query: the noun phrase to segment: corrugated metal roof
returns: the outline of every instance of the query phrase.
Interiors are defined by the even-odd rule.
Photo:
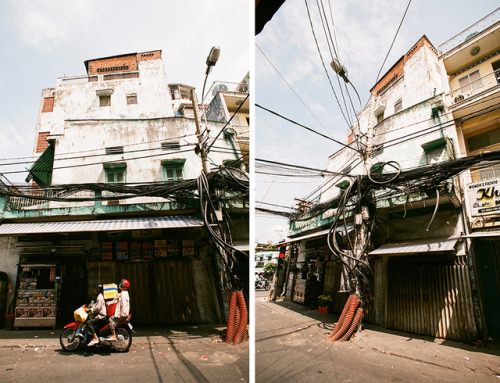
[[[330,229],[326,229],[326,230],[319,231],[314,233],[302,236],[289,239],[284,242],[289,243],[290,243],[321,236],[326,235],[329,233]],[[341,236],[345,236],[346,235],[346,231],[344,227],[344,225],[339,225],[336,230],[336,232],[340,234]],[[352,223],[348,223],[347,226],[347,233],[351,232],[354,226]]]
[[[0,225],[0,235],[25,234],[84,232],[113,231],[151,229],[187,228],[192,227],[202,227],[204,224],[201,217],[184,215],[172,216],[143,218],[125,219],[94,220],[78,221],[50,222],[24,223],[8,223]]]
[[[440,237],[438,238],[429,238],[412,240],[385,244],[370,252],[369,255],[396,254],[410,254],[432,252],[453,251],[456,243],[458,241],[458,237]]]
[[[249,252],[250,250],[250,248],[249,243],[233,243],[233,247],[234,247],[238,250],[244,252]]]
[[[463,234],[462,233],[461,238],[474,238],[493,237],[500,237],[500,231],[483,232],[479,231],[481,232],[474,232],[467,235]]]

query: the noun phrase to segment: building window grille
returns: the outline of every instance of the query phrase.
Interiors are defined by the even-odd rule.
[[[459,84],[461,91],[462,95],[463,94],[474,91],[478,89],[482,86],[482,83],[479,70],[476,70],[459,79]]]
[[[107,107],[111,105],[111,96],[109,95],[101,95],[103,96],[99,96],[99,99],[100,107]]]
[[[394,106],[394,113],[397,113],[402,110],[402,99],[401,99],[397,101]]]
[[[122,146],[116,146],[114,147],[106,147],[105,150],[106,155],[121,154],[125,153],[124,152],[124,147]]]
[[[377,124],[381,123],[384,119],[384,112],[381,113],[376,116],[377,120]]]
[[[161,143],[161,148],[164,150],[180,150],[180,142],[178,141],[167,141]]]
[[[384,149],[382,145],[383,144],[378,144],[380,145],[374,145],[372,148],[371,155],[370,153],[371,158],[378,156],[383,153]]]
[[[348,174],[350,174],[348,173],[352,170],[352,166],[350,165],[346,166],[343,170],[342,168],[341,173],[345,175]]]
[[[129,105],[134,104],[138,104],[137,97],[137,95],[135,94],[131,95],[127,95],[127,104]]]
[[[472,152],[500,143],[500,128],[496,128],[481,134],[480,134],[467,138],[467,142],[470,152]]]

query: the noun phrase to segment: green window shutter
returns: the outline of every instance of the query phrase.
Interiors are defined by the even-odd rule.
[[[106,163],[102,165],[104,169],[106,177],[106,183],[125,183],[126,178],[126,174],[127,164],[121,162],[119,163]]]
[[[49,144],[49,145],[36,161],[30,168],[28,177],[26,178],[25,182],[29,182],[32,178],[38,186],[47,186],[51,185],[52,179],[54,156],[55,148],[53,144]]]
[[[164,179],[168,181],[183,180],[184,178],[183,171],[185,159],[176,159],[172,160],[165,160],[161,162],[163,170]]]
[[[445,138],[440,138],[438,139],[421,145],[425,152],[431,152],[437,150],[442,149],[447,146],[447,142]]]

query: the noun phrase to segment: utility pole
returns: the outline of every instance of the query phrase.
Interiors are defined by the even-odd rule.
[[[198,138],[198,144],[196,148],[195,147],[195,152],[200,154],[202,162],[202,168],[204,173],[208,175],[208,166],[207,155],[205,145],[205,141],[202,132],[198,110],[198,106],[197,97],[195,92],[195,88],[190,90],[193,108],[197,134]],[[208,129],[207,132],[208,135]]]

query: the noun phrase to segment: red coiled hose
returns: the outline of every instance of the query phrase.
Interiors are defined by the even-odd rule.
[[[237,301],[237,296],[236,292],[231,292],[230,295],[230,299],[228,317],[228,325],[226,335],[225,342],[230,343],[233,341],[236,332],[235,323],[238,323],[234,320],[236,319]]]
[[[240,312],[240,318],[239,327],[237,332],[234,338],[234,344],[239,344],[247,334],[248,311],[246,305],[244,296],[243,291],[238,291],[237,293]]]
[[[351,299],[348,311],[340,329],[332,336],[330,340],[334,341],[342,337],[346,332],[349,329],[357,308],[360,302],[359,301],[356,295],[355,298]]]
[[[327,340],[331,340],[331,339],[340,329],[341,328],[348,310],[350,303],[356,296],[354,295],[350,295],[347,300],[340,317],[332,332],[330,334]]]
[[[348,330],[345,335],[340,338],[339,341],[345,341],[349,340],[352,335],[356,330],[359,323],[361,319],[363,314],[363,310],[362,308],[358,308],[355,315],[353,320]]]

